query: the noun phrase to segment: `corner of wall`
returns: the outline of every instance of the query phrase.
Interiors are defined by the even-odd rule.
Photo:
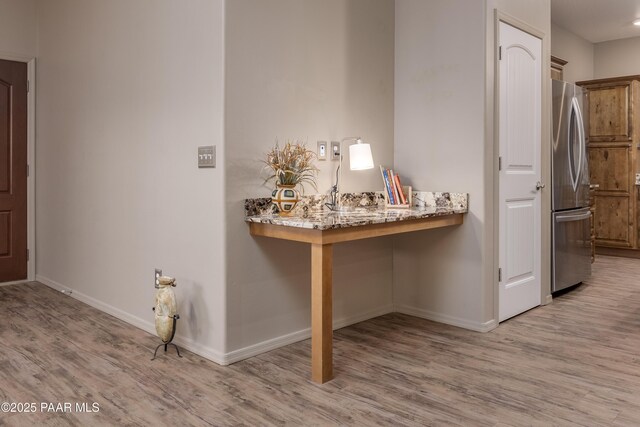
[[[115,317],[148,333],[154,335],[156,334],[155,325],[149,321],[143,319],[83,293],[65,286],[44,276],[37,275],[35,280],[59,292],[63,292],[68,296]],[[189,338],[177,336],[174,340],[175,343],[194,353],[221,365],[225,365],[225,355],[213,348],[201,344]]]
[[[494,329],[498,326],[498,322],[494,319],[482,322],[472,320],[424,309],[408,305],[395,305],[394,308],[396,312],[413,316],[441,323],[466,329],[479,332],[488,332]]]

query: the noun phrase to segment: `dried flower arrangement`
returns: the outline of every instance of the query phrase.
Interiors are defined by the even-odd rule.
[[[319,170],[314,164],[316,157],[316,153],[308,149],[304,143],[297,141],[293,143],[288,141],[281,149],[277,141],[275,145],[267,154],[265,162],[265,170],[269,170],[270,175],[265,179],[265,183],[275,178],[277,184],[284,185],[296,185],[300,184],[304,190],[304,183],[311,184],[317,191],[316,176]]]

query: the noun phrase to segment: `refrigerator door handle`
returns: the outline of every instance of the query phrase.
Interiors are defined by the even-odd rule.
[[[591,213],[592,212],[588,211],[583,213],[577,214],[557,215],[556,218],[556,222],[564,222],[579,221],[588,219],[591,217]]]
[[[581,112],[577,98],[572,97],[570,120],[575,121],[575,126],[571,126],[571,122],[569,125],[569,143],[571,148],[569,152],[570,159],[569,163],[570,167],[569,168],[574,191],[576,191],[580,182],[582,173],[583,152],[584,152],[585,141],[582,126],[583,125],[582,121]],[[574,151],[573,153],[574,146],[573,145],[574,141],[572,137],[572,129],[577,129],[579,145],[578,150],[578,164],[576,169],[573,160]]]
[[[579,185],[582,178],[583,169],[583,165],[587,160],[587,151],[586,142],[585,129],[582,112],[578,100],[574,97],[576,112],[577,110],[578,129],[580,145],[580,155],[579,176],[578,183]]]

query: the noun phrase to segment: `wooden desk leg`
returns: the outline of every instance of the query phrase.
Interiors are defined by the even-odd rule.
[[[332,244],[311,244],[311,263],[312,277],[311,281],[312,305],[312,380],[318,383],[325,383],[333,378],[332,343]]]

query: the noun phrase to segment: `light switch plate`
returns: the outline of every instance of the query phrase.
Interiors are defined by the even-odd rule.
[[[340,142],[336,141],[332,141],[331,144],[331,160],[339,160],[340,158]]]
[[[215,168],[216,162],[215,150],[215,146],[202,146],[198,148],[198,168]]]
[[[317,144],[317,156],[318,160],[326,160],[327,158],[327,142],[325,141],[318,141]]]

